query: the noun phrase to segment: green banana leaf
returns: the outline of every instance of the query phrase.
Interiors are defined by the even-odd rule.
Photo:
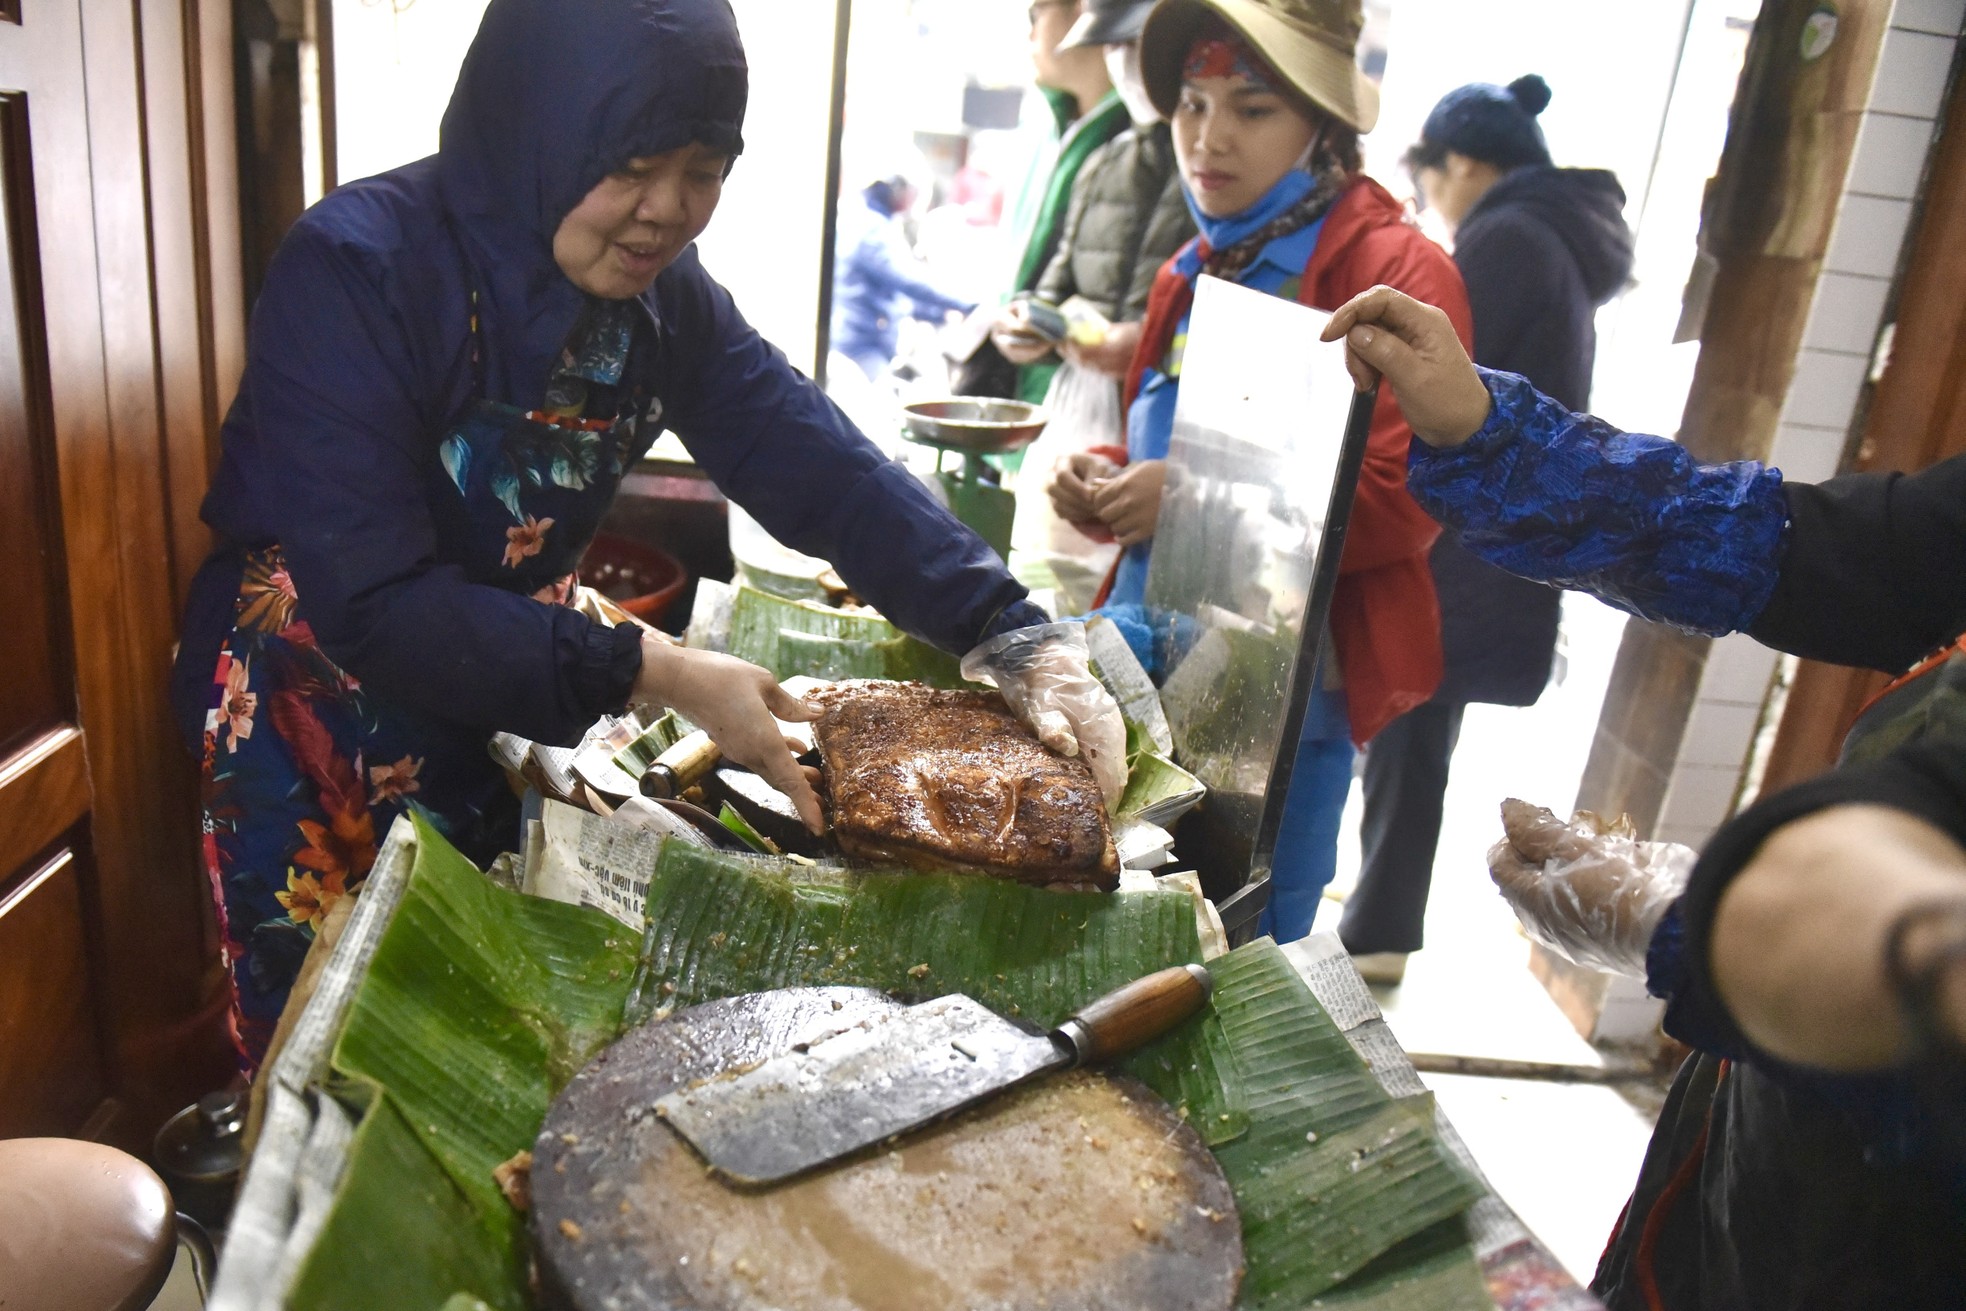
[[[1116,819],[1138,818],[1168,827],[1201,800],[1206,790],[1200,780],[1165,757],[1149,751],[1130,754],[1127,784],[1116,811]]]
[[[466,1192],[388,1096],[377,1097],[357,1129],[342,1184],[326,1222],[300,1268],[286,1302],[289,1311],[346,1311],[347,1307],[462,1310],[482,1305],[501,1311],[527,1311],[531,1303],[525,1294],[527,1257],[522,1238],[523,1218],[502,1203],[492,1211]]]
[[[666,711],[636,738],[613,755],[613,763],[632,778],[639,780],[665,751],[693,731],[692,726],[671,708]]]
[[[772,843],[757,831],[755,827],[726,801],[721,807],[717,817],[719,823],[744,843],[754,852],[761,854],[776,854],[777,850]]]
[[[1457,1166],[1438,1145],[1433,1098],[1427,1094],[1391,1101],[1362,1120],[1287,1155],[1278,1152],[1262,1169],[1237,1169],[1229,1172],[1242,1219],[1247,1268],[1239,1304],[1245,1307],[1294,1311],[1304,1297],[1337,1285],[1397,1243],[1438,1222],[1463,1213],[1483,1195],[1481,1185]]]
[[[419,826],[419,854],[400,907],[381,941],[334,1053],[334,1070],[357,1091],[376,1088],[326,1226],[303,1265],[288,1304],[303,1311],[355,1306],[525,1311],[523,1223],[495,1188],[491,1169],[531,1143],[550,1100],[571,1073],[620,1032],[623,1017],[740,992],[800,983],[852,983],[923,995],[962,989],[1043,1025],[1129,977],[1199,955],[1191,903],[1180,893],[1070,894],[975,878],[850,871],[664,844],[650,889],[650,926],[638,953],[618,924],[599,912],[523,896],[492,885],[426,825]],[[1388,1099],[1278,951],[1265,941],[1216,960],[1216,1007],[1135,1057],[1133,1071],[1178,1104],[1214,1143],[1245,1213],[1245,1306],[1279,1310],[1312,1305],[1457,1311],[1485,1304],[1468,1298],[1471,1258],[1458,1230],[1440,1225],[1479,1191],[1436,1145],[1430,1104]]]
[[[1310,1297],[1334,1288],[1400,1243],[1468,1209],[1485,1191],[1439,1144],[1431,1095],[1392,1099],[1274,943],[1262,938],[1210,963],[1217,982],[1216,1006],[1241,1073],[1253,1129],[1215,1150],[1235,1192],[1243,1224],[1246,1271],[1239,1304],[1254,1311],[1294,1311]]]
[[[650,886],[642,965],[624,1018],[630,1027],[659,1010],[767,988],[816,985],[868,986],[923,997],[961,991],[1002,1012],[1050,1027],[1076,1007],[1154,968],[1201,959],[1193,903],[1184,892],[1146,892],[1121,894],[1056,892],[975,876],[860,871],[733,855],[677,842],[664,842]],[[1248,1129],[1225,1032],[1212,1014],[1204,1014],[1130,1058],[1127,1068],[1189,1117],[1210,1143],[1227,1141]]]
[[[553,1094],[619,1034],[621,1008],[636,966],[633,933],[599,911],[506,891],[486,879],[417,814],[418,851],[408,891],[380,942],[331,1058],[337,1072],[381,1086],[474,1203],[493,1211],[507,1207],[492,1178],[492,1169],[532,1141]]]
[[[769,595],[791,600],[825,603],[829,595],[828,590],[818,581],[819,575],[806,573],[784,573],[767,569],[754,562],[739,560],[737,564],[736,581],[764,592]]]
[[[938,687],[966,687],[955,658],[911,637],[872,612],[844,611],[812,601],[790,600],[741,584],[734,595],[728,643],[728,652],[765,668],[782,681],[802,674],[825,679],[870,678],[920,681]]]
[[[1493,1311],[1493,1304],[1462,1219],[1457,1217],[1437,1224],[1394,1247],[1350,1279],[1310,1301],[1307,1305],[1317,1311]]]

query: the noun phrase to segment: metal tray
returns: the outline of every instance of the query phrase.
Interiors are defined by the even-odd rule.
[[[989,398],[953,398],[944,400],[918,401],[903,406],[905,432],[909,439],[918,443],[975,454],[997,454],[1018,450],[1030,444],[1042,431],[1049,417],[1042,407],[1024,402]]]

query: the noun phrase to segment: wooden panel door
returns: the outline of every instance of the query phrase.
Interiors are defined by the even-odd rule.
[[[56,374],[62,379],[62,422],[85,425],[102,422],[102,343],[87,173],[87,146],[78,6],[25,2],[25,12],[0,25],[0,384],[0,560],[0,608],[7,614],[9,671],[0,693],[0,1133],[71,1132],[103,1101],[109,1087],[99,984],[81,885],[89,879],[91,790],[76,697],[68,560],[56,428]],[[73,252],[44,259],[42,227],[65,238],[47,245]]]
[[[158,414],[163,385],[150,211],[162,198],[146,185],[141,35],[134,5],[80,0],[0,0],[0,616],[0,1041],[0,1134],[86,1134],[137,1143],[161,1114],[224,1077],[212,1033],[216,972],[196,857],[191,761],[173,745],[164,692],[177,603],[172,546],[171,433]]]

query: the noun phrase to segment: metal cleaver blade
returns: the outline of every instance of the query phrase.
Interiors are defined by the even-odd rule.
[[[1125,1053],[1201,1010],[1210,995],[1209,976],[1200,966],[1182,966],[1152,974],[1088,1005],[1047,1035],[1001,1017],[967,996],[952,994],[866,1022],[752,1067],[671,1092],[656,1101],[653,1108],[719,1173],[736,1183],[760,1185],[782,1181],[962,1110],[1040,1074]]]
[[[743,1184],[778,1182],[963,1109],[1045,1071],[1076,1063],[1072,1045],[1007,1021],[964,995],[949,995],[872,1021],[741,1073],[672,1092],[655,1102],[655,1108],[720,1174]]]

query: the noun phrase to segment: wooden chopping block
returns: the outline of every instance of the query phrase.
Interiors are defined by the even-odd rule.
[[[1198,1135],[1143,1084],[1084,1071],[1035,1083],[889,1147],[778,1188],[745,1192],[724,1184],[649,1107],[672,1089],[861,1022],[899,1005],[881,993],[859,988],[801,988],[734,998],[692,1008],[633,1032],[574,1077],[550,1111],[533,1151],[531,1221],[544,1307],[583,1311],[629,1307],[679,1311],[1225,1311],[1233,1305],[1242,1267],[1240,1226],[1226,1178]]]

